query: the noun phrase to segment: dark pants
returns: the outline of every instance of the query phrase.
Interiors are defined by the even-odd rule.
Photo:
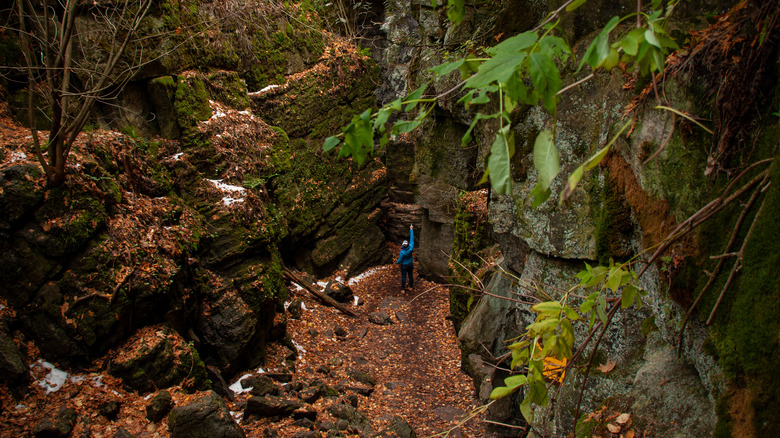
[[[407,265],[401,265],[401,275],[402,289],[405,288],[406,282],[406,278],[408,272],[409,279],[409,283],[410,287],[413,287],[413,264],[411,263]]]

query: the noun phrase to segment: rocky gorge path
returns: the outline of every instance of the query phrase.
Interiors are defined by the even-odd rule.
[[[285,320],[289,342],[269,344],[267,360],[260,369],[247,370],[229,380],[232,385],[215,389],[222,397],[211,391],[194,391],[190,382],[145,393],[134,392],[106,371],[110,357],[96,359],[91,368],[69,374],[42,360],[30,362],[32,381],[22,399],[16,399],[8,388],[0,386],[0,436],[124,437],[147,438],[186,437],[192,432],[183,426],[172,428],[172,417],[194,416],[205,422],[195,428],[218,427],[205,433],[215,436],[307,438],[322,437],[410,437],[410,426],[418,437],[433,436],[474,437],[487,436],[478,417],[457,428],[459,421],[480,406],[474,395],[472,379],[460,370],[460,348],[449,316],[448,289],[417,277],[413,289],[401,290],[397,265],[378,266],[346,282],[356,297],[346,306],[358,315],[354,318],[319,302],[313,295],[291,286],[291,300],[285,313],[276,319]],[[162,325],[143,328],[125,353],[134,354],[173,336]],[[26,348],[31,358],[41,357],[31,342]],[[11,310],[0,303],[0,314]],[[240,424],[240,431],[230,417]]]
[[[406,420],[419,436],[427,436],[448,431],[480,404],[474,398],[473,382],[460,368],[460,349],[449,313],[448,290],[416,276],[414,288],[401,289],[398,266],[385,264],[347,281],[360,304],[350,303],[349,308],[357,313],[358,317],[350,317],[331,307],[325,306],[301,290],[298,295],[304,299],[300,319],[288,318],[288,331],[298,350],[295,378],[301,380],[319,379],[335,387],[353,384],[365,387],[365,380],[376,379],[370,395],[359,397],[357,409],[370,419],[374,430],[383,430],[396,415]],[[451,432],[451,436],[482,437],[482,429],[478,421],[473,420]],[[268,424],[278,430],[284,429],[284,424]]]

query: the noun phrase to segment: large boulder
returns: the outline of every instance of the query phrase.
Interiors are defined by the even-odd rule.
[[[205,385],[205,367],[193,347],[189,346],[179,334],[166,326],[159,325],[142,328],[122,346],[118,348],[116,357],[111,363],[109,373],[123,380],[124,385],[131,389],[144,393],[153,391],[157,388],[165,388],[179,384],[187,377],[196,377],[195,387]]]
[[[202,394],[191,403],[175,407],[168,416],[168,425],[172,438],[209,438],[213,437],[234,438],[245,438],[245,433],[232,417],[228,408],[222,400],[212,390]]]

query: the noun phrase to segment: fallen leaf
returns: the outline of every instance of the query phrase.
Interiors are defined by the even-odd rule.
[[[615,420],[617,424],[624,425],[630,420],[630,414],[628,413],[621,413]]]
[[[618,433],[621,431],[621,427],[617,425],[610,423],[608,424],[607,425],[607,429],[612,433]]]
[[[636,432],[632,429],[625,434],[625,438],[635,438]]]
[[[615,368],[616,364],[617,363],[612,361],[608,358],[606,363],[604,364],[600,364],[598,367],[599,370],[604,373],[607,373],[611,371]]]

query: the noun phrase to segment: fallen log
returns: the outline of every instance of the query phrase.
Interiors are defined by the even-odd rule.
[[[284,278],[299,285],[316,297],[325,304],[332,306],[349,316],[358,317],[357,313],[349,309],[329,296],[315,289],[304,280],[301,279],[293,273],[290,269],[285,267],[284,270]]]

